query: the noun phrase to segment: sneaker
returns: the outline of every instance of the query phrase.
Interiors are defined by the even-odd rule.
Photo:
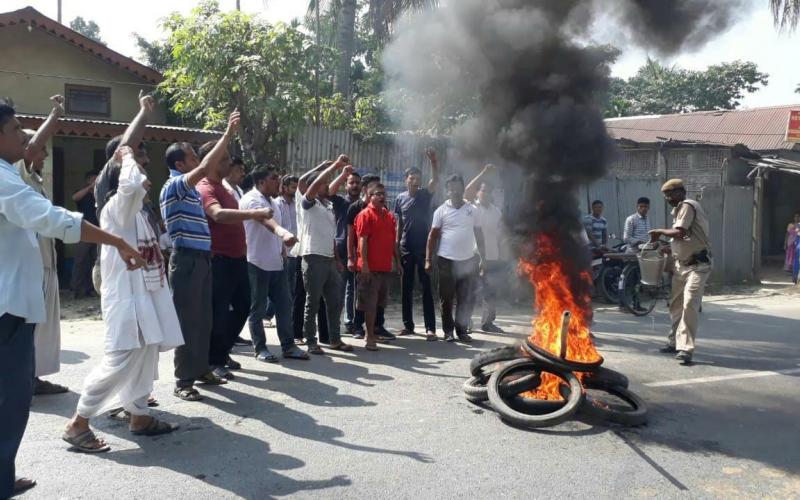
[[[452,332],[445,332],[444,335],[444,340],[447,342],[454,342],[455,340],[455,338]]]
[[[224,379],[231,380],[235,379],[235,375],[227,368],[224,366],[213,366],[211,373],[216,377]]]
[[[468,333],[458,334],[458,339],[463,342],[468,343],[472,342],[473,340],[471,336]]]
[[[488,333],[505,333],[502,329],[491,322],[482,325],[481,330]]]
[[[240,370],[242,367],[240,363],[234,360],[229,356],[226,362],[225,367],[231,370]]]
[[[681,364],[686,365],[690,364],[692,360],[692,353],[688,351],[679,351],[675,357],[675,359],[681,362]]]
[[[668,344],[660,349],[659,350],[660,353],[669,354],[673,354],[677,353],[676,347],[673,345]]]
[[[239,336],[234,340],[234,345],[239,346],[248,346],[252,345],[252,341],[247,339],[245,339],[240,336]]]
[[[353,338],[356,339],[364,339],[365,337],[365,331],[362,329],[357,329],[354,331]]]

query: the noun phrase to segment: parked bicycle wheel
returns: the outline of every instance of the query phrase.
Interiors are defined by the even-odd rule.
[[[622,273],[622,289],[620,293],[622,304],[628,311],[637,316],[644,316],[650,313],[655,307],[659,294],[660,286],[650,286],[642,284],[640,280],[641,276],[638,264],[631,263],[626,265]]]
[[[609,304],[618,304],[620,300],[619,289],[619,279],[622,269],[620,266],[605,266],[602,271],[598,279],[602,295]]]

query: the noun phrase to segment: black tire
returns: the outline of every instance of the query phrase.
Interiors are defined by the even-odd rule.
[[[623,306],[631,313],[637,316],[644,316],[649,314],[654,308],[658,299],[658,293],[659,287],[641,284],[641,273],[638,264],[630,264],[625,266],[622,273],[623,288],[620,292],[620,296]]]
[[[508,373],[506,377],[500,384],[500,393],[505,397],[514,397],[523,392],[536,389],[540,383],[540,377],[538,371],[531,373]],[[480,376],[470,378],[463,384],[462,389],[467,399],[472,402],[480,402],[488,400],[488,396],[486,383],[486,379]]]
[[[631,410],[620,410],[612,408],[604,404],[596,403],[594,399],[588,395],[585,397],[578,412],[581,415],[593,420],[600,421],[628,426],[637,426],[647,424],[647,419],[648,409],[646,403],[637,395],[631,391],[623,387],[617,386],[599,386],[588,383],[584,380],[586,387],[592,389],[602,390],[626,402],[631,408]]]
[[[582,382],[584,386],[590,385],[594,386],[598,386],[602,388],[615,386],[619,386],[627,389],[629,385],[629,380],[627,376],[614,370],[602,367],[600,367],[595,371],[587,373]]]
[[[561,378],[569,384],[570,394],[565,405],[553,412],[540,415],[531,415],[516,410],[509,406],[500,394],[499,389],[500,381],[510,372],[525,367],[535,371],[539,369],[539,364],[526,359],[509,361],[493,373],[487,385],[489,400],[499,417],[513,425],[528,428],[538,428],[556,425],[570,418],[579,408],[583,400],[582,386],[576,376],[572,373],[550,368],[542,370],[553,374]]]
[[[598,283],[602,294],[607,303],[614,304],[618,304],[620,300],[619,289],[619,279],[622,268],[617,265],[612,266],[605,266],[598,277]]]
[[[558,357],[527,339],[523,344],[523,348],[526,354],[533,360],[539,363],[543,368],[550,367],[564,371],[573,372],[591,372],[597,370],[604,361],[602,357],[597,361],[590,363],[586,363],[567,360]]]
[[[490,375],[484,368],[494,364],[522,357],[525,355],[518,344],[494,348],[490,350],[479,353],[470,361],[470,373],[474,376]]]

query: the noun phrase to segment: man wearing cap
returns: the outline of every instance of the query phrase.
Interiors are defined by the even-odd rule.
[[[677,353],[675,358],[685,364],[689,364],[692,358],[698,326],[699,313],[705,284],[710,274],[712,267],[708,220],[700,204],[695,200],[687,199],[684,183],[679,179],[671,179],[664,184],[661,189],[668,204],[673,207],[672,213],[674,220],[672,229],[656,229],[649,232],[652,241],[656,241],[661,236],[672,238],[671,248],[674,258],[674,268],[670,301],[670,311],[672,322],[668,343],[660,352],[667,353]]]

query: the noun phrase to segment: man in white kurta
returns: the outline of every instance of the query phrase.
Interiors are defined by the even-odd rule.
[[[101,294],[102,312],[105,325],[105,351],[101,364],[93,370],[87,378],[75,415],[68,425],[63,438],[77,450],[87,452],[107,451],[109,447],[90,432],[89,419],[116,407],[122,407],[131,414],[130,429],[134,434],[153,435],[174,431],[177,426],[156,420],[148,415],[147,400],[157,376],[158,353],[184,344],[178,320],[167,284],[163,260],[158,247],[158,239],[147,220],[147,214],[143,210],[143,201],[150,186],[149,180],[134,159],[132,149],[122,146],[116,156],[122,163],[117,191],[103,208],[100,217],[101,227],[119,235],[143,254],[148,265],[140,269],[129,273],[113,247],[101,246],[100,264],[102,279]]]

